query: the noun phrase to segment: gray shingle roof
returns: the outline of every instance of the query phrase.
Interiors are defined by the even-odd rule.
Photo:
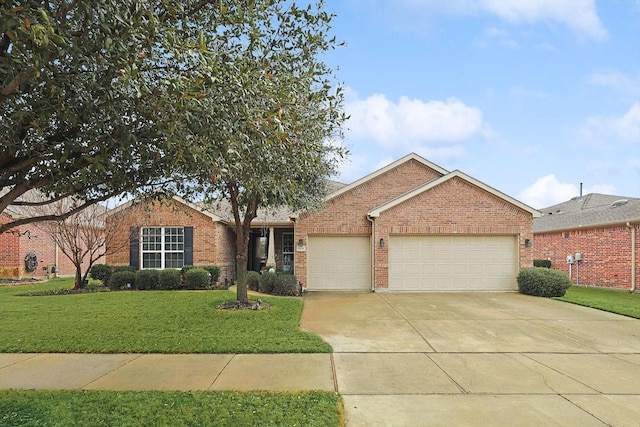
[[[562,230],[566,230],[603,225],[609,225],[640,221],[640,198],[636,198],[594,193],[581,197],[576,197],[568,201],[542,209],[543,216],[534,219],[534,233]]]

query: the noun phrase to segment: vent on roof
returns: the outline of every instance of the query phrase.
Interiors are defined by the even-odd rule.
[[[613,208],[625,205],[629,202],[628,201],[627,199],[619,199],[621,200],[614,201],[611,205]]]

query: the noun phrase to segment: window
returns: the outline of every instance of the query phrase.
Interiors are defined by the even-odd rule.
[[[185,250],[184,228],[180,227],[146,227],[142,229],[142,269],[149,269],[181,268],[184,264],[184,248]]]
[[[283,267],[282,265],[283,272],[293,272],[294,256],[294,233],[282,233],[282,245]]]

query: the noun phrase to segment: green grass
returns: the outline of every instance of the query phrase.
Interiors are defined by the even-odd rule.
[[[281,393],[262,392],[250,393],[224,392],[123,392],[98,391],[0,391],[0,425],[5,426],[193,426],[337,426],[343,425],[342,404],[340,396],[330,392]]]
[[[301,330],[299,324],[303,303],[301,298],[262,297],[263,301],[271,305],[270,309],[257,311],[243,310],[236,311],[215,309],[220,302],[235,300],[235,293],[230,291],[136,291],[102,292],[68,295],[36,296],[20,296],[27,293],[72,287],[72,279],[54,279],[42,284],[0,287],[0,312],[3,316],[0,331],[0,352],[123,353],[323,353],[331,352],[331,347],[318,336]]]
[[[640,319],[640,294],[631,294],[626,291],[602,288],[572,286],[567,291],[564,297],[555,298],[559,300],[594,308],[639,319]]]

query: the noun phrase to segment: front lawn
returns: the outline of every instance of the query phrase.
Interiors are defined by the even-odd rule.
[[[73,279],[53,279],[43,284],[12,286],[0,286],[0,312],[3,316],[0,331],[0,352],[123,353],[328,353],[332,348],[318,336],[301,330],[299,324],[303,303],[301,298],[261,297],[271,308],[264,310],[220,310],[215,307],[222,302],[235,300],[235,293],[230,291],[125,291],[43,296],[21,296],[22,294],[71,287]]]
[[[0,425],[5,426],[195,426],[338,426],[343,425],[342,404],[339,395],[329,392],[280,393],[264,392],[247,393],[227,392],[166,392],[162,391],[144,392],[80,391],[0,391]]]
[[[631,294],[627,291],[611,289],[590,287],[571,286],[567,291],[564,297],[555,298],[559,300],[594,308],[631,317],[640,319],[640,294]]]

